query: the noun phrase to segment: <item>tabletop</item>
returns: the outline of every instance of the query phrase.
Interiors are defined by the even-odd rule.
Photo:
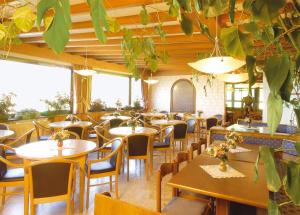
[[[0,130],[0,140],[10,137],[15,134],[15,132],[11,130]]]
[[[57,121],[59,122],[55,122],[49,123],[49,127],[54,128],[64,128],[69,126],[76,125],[84,127],[88,127],[92,125],[92,123],[88,121],[78,121],[74,122],[68,121]]]
[[[158,131],[156,129],[145,127],[136,127],[134,130],[130,127],[117,127],[109,130],[109,132],[111,135],[118,136],[123,136],[121,137],[127,136],[133,134],[145,133],[150,135],[154,135],[157,134]]]
[[[163,125],[167,126],[168,125],[172,125],[180,123],[185,123],[185,121],[179,120],[151,120],[151,124],[154,125]]]
[[[63,147],[62,149],[58,149],[57,145],[57,141],[51,140],[43,141],[39,141],[26,144],[16,148],[16,152],[17,156],[22,158],[24,159],[33,160],[37,160],[48,159],[57,157],[72,158],[82,156],[87,154],[92,151],[96,148],[96,143],[95,143],[91,141],[82,140],[68,139],[69,140],[64,140]]]
[[[142,116],[147,117],[163,117],[167,115],[163,113],[148,112],[146,113],[141,113]]]
[[[105,120],[119,119],[124,120],[128,120],[132,117],[126,116],[121,116],[123,115],[119,116],[113,116],[109,115],[111,116],[103,116],[99,119],[107,121]]]
[[[225,178],[219,179],[213,178],[204,171],[200,166],[201,165],[220,164],[219,160],[206,156],[200,155],[193,160],[170,180],[167,184],[173,187],[194,192],[213,197],[229,201],[231,201],[261,208],[267,208],[268,197],[268,193],[263,165],[259,165],[258,169],[260,177],[256,184],[254,181],[254,164],[252,163],[229,160],[228,164],[232,167],[245,175],[247,177],[239,178]]]

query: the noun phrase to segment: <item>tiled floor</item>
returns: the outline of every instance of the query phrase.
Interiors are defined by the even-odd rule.
[[[156,192],[156,171],[160,164],[164,162],[164,156],[163,155],[159,156],[154,156],[154,170],[152,175],[146,181],[144,170],[144,163],[139,161],[131,160],[130,163],[130,179],[127,183],[126,176],[126,169],[125,173],[121,173],[120,180],[119,191],[120,195],[120,199],[155,211],[156,205],[155,198]],[[4,215],[19,215],[23,214],[23,194],[6,197],[7,198],[5,204],[3,208],[1,208],[0,213]],[[36,210],[36,214],[43,215],[61,215],[65,214],[65,203],[61,202],[62,203],[53,203],[49,204],[39,205]],[[105,191],[109,191],[109,185],[103,185],[98,187],[92,187],[90,194],[90,206],[88,212],[85,211],[84,214],[93,214],[94,202],[93,202],[95,193],[101,193]],[[171,199],[172,195],[171,188],[166,185],[166,183],[170,176],[164,179],[162,189],[162,198],[163,204],[167,202]],[[80,214],[78,211],[78,189],[75,198],[75,214]],[[7,188],[10,190],[15,189],[16,191],[23,192],[23,188]],[[109,180],[107,179],[102,179],[101,183]],[[89,156],[95,156],[94,154]],[[112,194],[114,195],[114,191]]]

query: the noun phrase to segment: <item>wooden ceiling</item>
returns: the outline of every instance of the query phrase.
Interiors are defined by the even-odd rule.
[[[211,51],[213,44],[206,36],[200,33],[198,26],[194,25],[194,34],[191,36],[186,36],[182,31],[179,23],[175,18],[168,16],[168,5],[162,0],[103,0],[109,17],[115,17],[121,26],[132,29],[134,35],[142,35],[145,37],[153,37],[158,50],[167,50],[170,56],[168,64],[159,64],[158,74],[167,73],[192,74],[192,69],[186,64],[196,60],[198,53]],[[121,53],[121,44],[123,32],[113,33],[107,32],[108,39],[107,43],[101,44],[96,37],[91,21],[89,13],[89,7],[85,0],[70,0],[71,4],[72,24],[72,28],[69,42],[66,47],[64,52],[74,55],[78,55],[103,61],[124,65],[125,63]],[[20,35],[24,43],[46,48],[47,46],[43,39],[42,32],[35,28],[31,32]],[[145,27],[140,24],[140,19],[139,14],[143,5],[145,5],[150,15],[150,23]],[[154,30],[154,26],[158,24],[160,20],[163,24],[163,28],[166,33],[166,38],[163,42]],[[214,36],[215,33],[215,19],[209,19],[201,18],[202,22],[206,23]],[[219,17],[219,25],[227,25],[228,21],[228,15]],[[138,62],[138,66],[142,69],[146,66],[141,58]],[[20,0],[16,1],[9,1],[13,4],[27,0]],[[36,5],[39,0],[31,0],[32,3]]]

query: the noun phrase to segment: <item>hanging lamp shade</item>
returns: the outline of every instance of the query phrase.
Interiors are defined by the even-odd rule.
[[[215,57],[211,57],[200,60],[197,61],[192,63],[187,64],[196,70],[209,74],[222,74],[230,72],[236,70],[245,65],[245,61],[242,61],[231,57],[225,56],[217,56]]]
[[[74,70],[74,72],[80,75],[85,76],[91,76],[97,73],[96,72],[96,71],[88,69],[83,69],[79,70]]]
[[[246,73],[242,73],[238,74],[227,74],[219,75],[217,78],[225,82],[230,83],[241,83],[246,81],[250,78],[248,78],[248,74]]]

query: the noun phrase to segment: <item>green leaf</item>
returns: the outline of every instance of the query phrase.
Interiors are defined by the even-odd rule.
[[[4,39],[5,38],[7,33],[6,26],[4,26],[4,25],[0,23],[0,40]]]
[[[203,9],[202,6],[202,1],[200,0],[194,0],[194,6],[197,12],[199,12]]]
[[[13,15],[12,19],[13,19],[16,25],[21,31],[26,32],[30,31],[34,25],[36,18],[36,16],[33,11],[29,6],[25,5],[25,6],[16,9],[16,10]]]
[[[205,17],[215,17],[225,13],[228,7],[228,1],[226,0],[204,0],[203,9]]]
[[[243,5],[243,9],[246,10],[251,9],[251,6],[254,0],[244,0]]]
[[[201,32],[202,34],[206,34],[207,36],[211,37],[211,35],[209,29],[207,25],[200,22],[199,21]]]
[[[121,27],[117,20],[115,18],[107,17],[107,20],[109,24],[109,31],[113,33],[116,33],[120,31]]]
[[[40,26],[41,22],[44,17],[46,12],[50,9],[54,9],[55,13],[53,20],[51,24],[47,30],[45,31],[43,35],[45,40],[49,47],[55,51],[56,53],[60,53],[63,52],[65,46],[69,40],[69,30],[71,26],[70,8],[69,1],[67,0],[42,0],[38,3],[37,10],[37,25]]]
[[[281,213],[280,213],[278,205],[276,204],[277,203],[269,199],[268,204],[268,215],[281,215]]]
[[[300,68],[300,54],[298,54],[295,61],[296,63],[296,70],[297,72]]]
[[[253,56],[247,55],[246,58],[246,63],[247,69],[249,80],[249,89],[254,85],[256,81],[256,77],[254,73],[256,64],[256,58]],[[248,91],[251,92],[251,91],[252,90]]]
[[[161,22],[160,24],[154,27],[156,33],[159,34],[160,38],[164,40],[166,36],[166,32],[163,30]]]
[[[255,171],[254,182],[257,182],[259,178],[259,173],[258,169],[260,158],[260,154],[259,152],[256,160],[254,169]]]
[[[300,141],[297,142],[296,141],[294,145],[296,150],[298,154],[299,156],[300,154]]]
[[[90,13],[92,20],[93,25],[95,30],[96,35],[100,42],[105,43],[107,40],[106,36],[103,29],[104,26],[106,30],[109,31],[109,23],[107,19],[106,10],[105,8],[102,0],[87,0],[88,3],[90,7]]]
[[[182,14],[182,19],[180,23],[181,25],[181,27],[183,31],[186,35],[192,35],[193,33],[193,31],[192,20],[183,13]]]
[[[45,16],[44,19],[44,23],[45,31],[47,31],[51,25],[53,21],[54,17],[55,16]]]
[[[269,191],[276,192],[278,192],[282,185],[281,180],[278,173],[276,168],[276,164],[274,158],[274,150],[271,148],[267,146],[260,146],[259,149],[260,159],[263,161],[265,169],[267,185]]]
[[[281,88],[280,89],[280,94],[282,99],[288,102],[290,101],[291,94],[293,89],[293,75],[290,69],[288,72],[288,74]]]
[[[285,81],[288,74],[289,68],[289,57],[286,53],[282,55],[278,56],[272,56],[267,59],[265,63],[264,70],[269,87],[271,92],[275,94],[278,93],[284,82]]]
[[[230,0],[229,3],[229,13],[230,21],[233,25],[234,22],[235,12],[235,5],[236,1],[234,0]]]
[[[162,62],[162,63],[167,64],[169,59],[169,55],[167,51],[165,50],[161,52],[159,56]]]
[[[264,29],[263,27],[262,36],[263,37],[261,37],[263,41],[267,44],[271,43],[272,41],[273,43],[274,37],[274,31],[272,27],[265,27]]]
[[[172,0],[172,3],[169,9],[169,15],[173,17],[178,17],[180,14],[180,6],[178,2],[176,1],[178,0]]]
[[[141,24],[146,25],[149,23],[149,18],[147,10],[145,6],[143,6],[141,11],[140,12]]]
[[[238,58],[245,58],[247,54],[251,55],[253,51],[253,39],[249,33],[244,33],[240,31],[239,30],[236,26],[234,26],[227,28],[223,28],[221,31],[221,37],[220,37],[224,47],[226,53],[233,57]]]
[[[182,8],[183,10],[189,13],[193,12],[192,11],[192,9],[191,0],[177,0],[179,4]]]
[[[286,0],[275,0],[277,1],[271,0],[255,0],[251,5],[252,7],[252,11],[253,17],[267,24],[271,24],[274,18],[275,19],[279,14],[279,9],[280,9],[285,6]]]
[[[267,106],[267,120],[269,129],[271,134],[274,134],[277,128],[280,123],[282,116],[283,106],[283,102],[281,96],[277,94],[270,93],[268,97]]]
[[[290,197],[294,204],[299,205],[300,205],[300,179],[299,181],[300,175],[300,164],[293,161],[289,161],[287,165],[286,177],[284,181],[284,187],[287,194]]]

